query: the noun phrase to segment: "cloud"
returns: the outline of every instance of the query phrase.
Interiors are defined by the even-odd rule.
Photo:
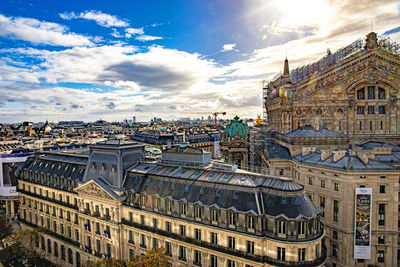
[[[221,50],[219,51],[223,52],[232,51],[232,50],[239,51],[234,49],[236,45],[236,43],[232,43],[230,44],[224,44]]]
[[[108,14],[103,13],[100,11],[92,10],[90,11],[86,11],[78,13],[73,12],[65,13],[60,13],[59,16],[63,19],[67,20],[78,19],[83,19],[95,21],[100,26],[109,28],[112,27],[128,27],[129,23],[124,20],[119,18],[116,16]]]
[[[140,35],[144,34],[143,27],[139,28],[129,28],[125,29],[126,33],[125,36],[126,38],[130,38],[133,35]]]
[[[145,42],[148,41],[152,41],[156,40],[163,39],[163,37],[156,36],[146,35],[139,35],[141,36],[137,36],[135,39],[139,41]]]
[[[124,36],[118,32],[115,28],[113,28],[111,34],[113,37],[117,38],[121,38]]]
[[[114,110],[116,106],[113,102],[110,102],[106,104],[107,109]]]
[[[7,38],[27,41],[36,44],[42,44],[46,45],[70,47],[73,46],[92,46],[93,44],[89,37],[69,32],[68,28],[57,23],[45,22],[30,18],[14,17],[7,17],[0,14],[0,35]]]

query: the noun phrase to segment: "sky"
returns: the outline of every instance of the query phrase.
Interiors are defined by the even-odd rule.
[[[368,34],[372,29],[380,37],[400,42],[400,2],[379,0],[213,0],[158,0],[94,1],[0,0],[0,123],[77,120],[90,121],[101,119],[109,121],[121,121],[136,116],[136,121],[146,121],[152,118],[175,119],[182,117],[206,117],[213,112],[224,111],[228,114],[221,118],[231,118],[237,115],[244,118],[253,118],[262,113],[262,84],[282,70],[285,57],[289,59],[290,69],[314,62],[325,55],[328,48],[333,52]]]

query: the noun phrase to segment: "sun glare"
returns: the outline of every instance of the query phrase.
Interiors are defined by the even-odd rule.
[[[320,25],[329,22],[334,12],[334,8],[329,5],[326,1],[320,0],[304,0],[300,1],[296,0],[276,0],[276,5],[281,15],[277,23],[281,26],[292,28],[292,27],[311,26]]]

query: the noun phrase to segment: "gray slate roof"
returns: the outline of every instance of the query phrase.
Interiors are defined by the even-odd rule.
[[[319,130],[317,130],[310,125],[305,125],[291,132],[285,134],[285,136],[289,137],[293,137],[297,138],[302,137],[343,137],[344,135],[340,133],[329,130],[325,128],[323,128]]]

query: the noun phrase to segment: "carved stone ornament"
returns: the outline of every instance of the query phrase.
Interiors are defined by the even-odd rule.
[[[397,101],[397,96],[395,95],[390,95],[390,100],[392,103],[396,103]]]
[[[109,194],[104,191],[101,187],[96,184],[92,182],[93,183],[90,183],[78,190],[80,192],[85,194],[92,195],[96,197],[108,198],[109,199],[111,198]]]

